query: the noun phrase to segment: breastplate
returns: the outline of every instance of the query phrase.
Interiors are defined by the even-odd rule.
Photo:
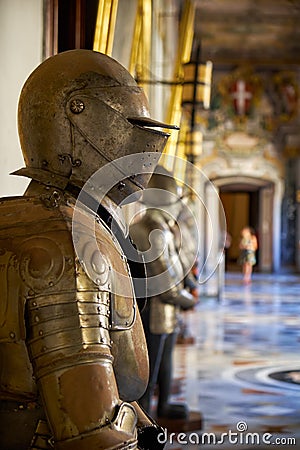
[[[0,386],[2,398],[31,399],[36,397],[36,385],[33,376],[33,367],[38,367],[37,376],[61,359],[62,354],[67,365],[69,355],[82,351],[82,358],[89,359],[89,352],[97,352],[97,346],[111,345],[110,331],[130,328],[134,324],[136,309],[133,291],[126,260],[110,232],[95,214],[91,228],[90,212],[83,208],[80,212],[80,221],[75,238],[75,252],[72,236],[72,221],[75,203],[62,202],[53,207],[38,198],[23,197],[1,200],[0,205],[1,212],[0,233],[0,285],[1,291],[0,314],[0,355],[1,359]],[[30,355],[28,355],[26,343],[30,345]]]

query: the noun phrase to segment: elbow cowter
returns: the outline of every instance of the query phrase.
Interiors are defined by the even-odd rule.
[[[160,295],[160,300],[165,303],[170,304],[174,304],[172,305],[177,306],[184,310],[187,310],[195,306],[195,300],[193,296],[187,290],[180,286],[176,286],[171,289],[165,292]]]

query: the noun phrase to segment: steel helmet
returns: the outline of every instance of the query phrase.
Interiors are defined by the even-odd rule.
[[[104,54],[90,50],[78,49],[60,53],[47,59],[36,68],[26,81],[21,92],[18,109],[18,125],[20,141],[26,167],[14,173],[27,176],[42,183],[64,189],[68,184],[81,189],[85,183],[98,169],[119,158],[136,153],[149,152],[157,153],[157,162],[169,135],[161,128],[178,128],[152,120],[149,115],[148,103],[144,93],[126,69],[114,59]],[[141,171],[134,176],[126,179],[121,188],[113,190],[112,199],[117,202],[132,193],[144,188],[151,177],[151,173],[143,173],[141,160]]]

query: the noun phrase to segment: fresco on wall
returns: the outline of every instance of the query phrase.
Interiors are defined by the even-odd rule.
[[[199,112],[197,118],[199,127],[203,130],[203,151],[198,163],[210,179],[240,177],[245,177],[254,180],[261,180],[274,184],[278,202],[282,206],[281,219],[281,258],[283,265],[294,264],[295,256],[295,217],[290,218],[287,212],[295,208],[294,192],[295,188],[295,176],[292,177],[289,167],[292,154],[299,152],[299,148],[290,135],[290,130],[294,130],[297,123],[299,110],[299,96],[296,73],[283,71],[271,72],[255,72],[249,65],[238,68],[231,72],[215,74],[212,93],[211,110]]]
[[[255,73],[251,68],[244,66],[226,74],[218,73],[214,73],[214,83],[212,93],[211,108],[205,118],[208,130],[236,129],[252,132],[259,134],[264,133],[266,138],[269,133],[274,133],[282,125],[293,120],[297,116],[299,103],[299,95],[296,74],[292,72],[262,73]]]
[[[296,73],[292,72],[255,72],[251,67],[246,65],[237,68],[231,72],[224,73],[215,71],[214,76],[210,110],[197,112],[197,123],[204,135],[204,141],[214,141],[214,153],[246,158],[260,155],[266,159],[277,158],[283,149],[279,147],[276,137],[282,128],[296,119],[299,111],[299,96]],[[204,157],[208,156],[207,151],[204,144]],[[277,161],[277,165],[281,162]]]

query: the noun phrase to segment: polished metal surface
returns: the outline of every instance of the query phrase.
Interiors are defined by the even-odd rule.
[[[149,106],[143,90],[138,86],[127,70],[116,61],[106,55],[88,50],[72,50],[57,55],[44,61],[31,75],[25,84],[21,92],[18,111],[18,123],[20,140],[26,167],[14,173],[63,189],[70,183],[77,187],[82,188],[86,181],[101,167],[124,156],[145,151],[161,153],[169,135],[161,130],[170,126],[152,120],[149,116]],[[125,186],[110,192],[110,197],[118,203],[126,196],[146,186],[152,173],[143,173],[143,162],[141,158],[136,177],[124,180]],[[121,164],[118,169],[123,173]],[[98,198],[96,189],[94,195]]]
[[[143,395],[148,379],[148,359],[146,343],[127,260],[116,238],[98,214],[100,198],[104,208],[108,205],[108,213],[116,216],[117,202],[144,188],[152,172],[130,177],[109,193],[110,198],[103,198],[101,179],[92,199],[87,194],[86,202],[76,201],[81,188],[96,171],[117,158],[145,150],[154,152],[156,165],[168,136],[166,132],[149,129],[169,126],[150,120],[146,97],[125,68],[108,56],[87,50],[75,50],[59,54],[43,62],[28,78],[21,93],[19,104],[19,134],[26,167],[16,173],[33,178],[23,197],[0,200],[0,284],[2,295],[0,310],[0,398],[4,406],[1,410],[1,440],[6,450],[27,450],[33,435],[32,448],[49,445],[58,450],[137,449],[139,407],[129,404]],[[38,425],[46,417],[50,435]],[[144,158],[137,156],[138,170],[144,166]],[[149,418],[147,426],[157,428]]]
[[[180,258],[179,250],[176,245],[176,236],[174,232],[174,222],[182,207],[178,194],[179,188],[172,174],[161,166],[157,166],[156,170],[149,183],[148,187],[144,193],[143,202],[147,210],[141,218],[130,226],[130,234],[136,247],[145,257],[148,280],[148,288],[150,315],[150,329],[153,334],[173,333],[177,325],[177,317],[179,309],[192,307],[195,302],[193,297],[184,287],[184,280],[185,276],[182,262]]]

